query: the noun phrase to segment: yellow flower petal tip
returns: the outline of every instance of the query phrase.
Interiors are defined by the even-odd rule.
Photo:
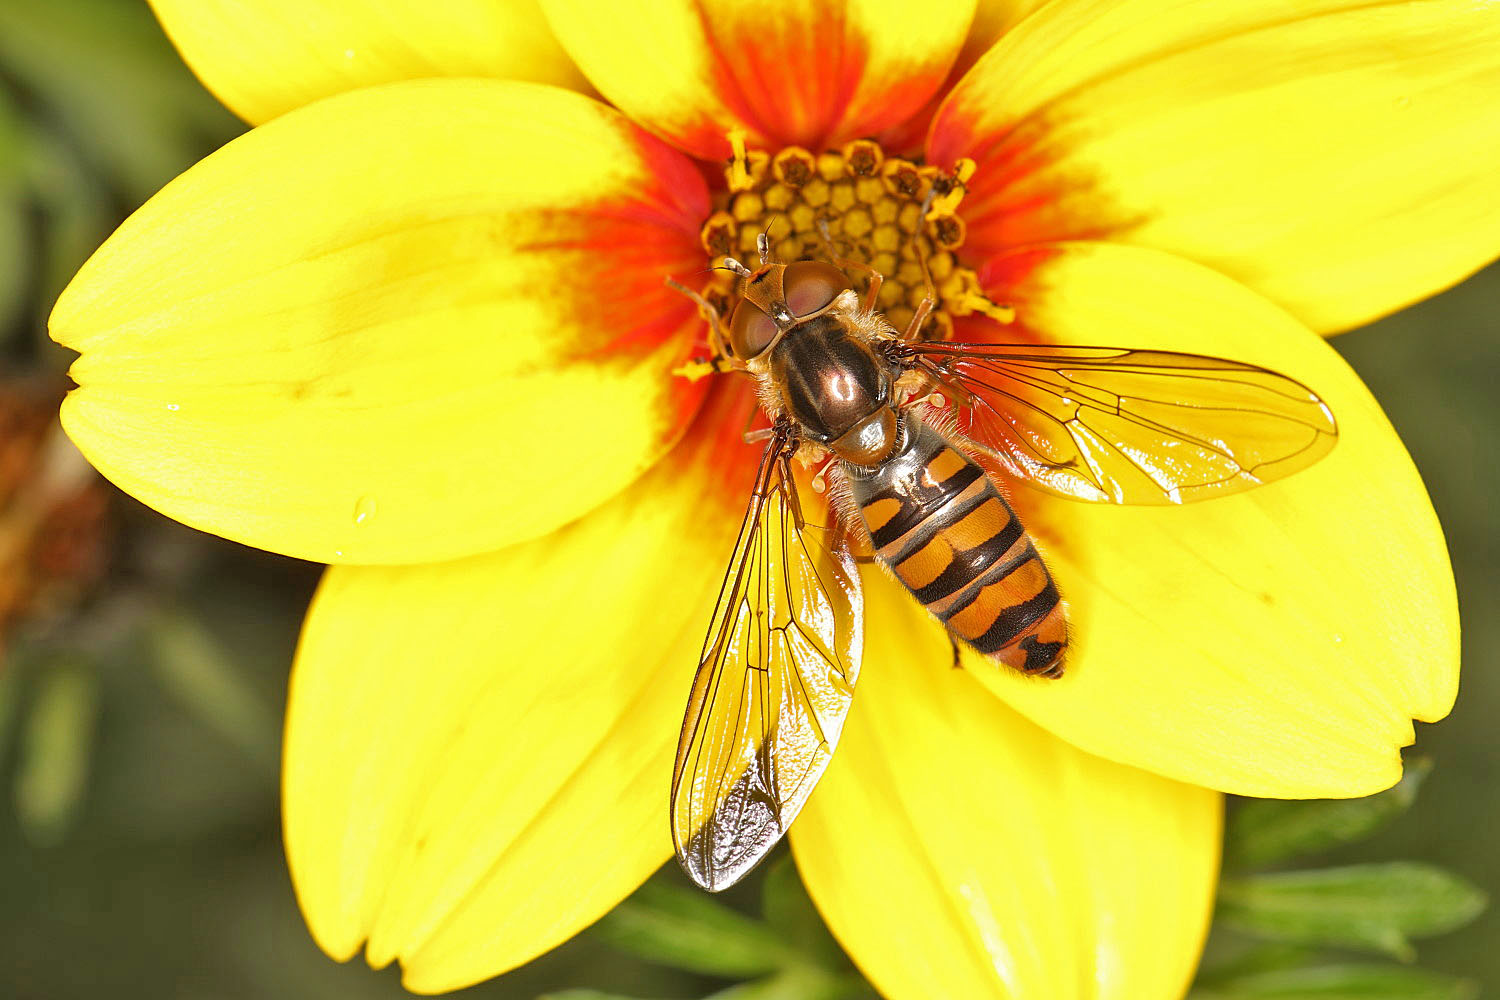
[[[1500,17],[1493,4],[1460,0],[1372,3],[1307,0],[1289,8],[1253,0],[1223,0],[1209,7],[1164,4],[1159,0],[1047,3],[1000,40],[950,93],[934,122],[928,152],[939,165],[970,155],[980,161],[971,203],[973,238],[986,248],[1073,239],[1107,239],[1164,249],[1212,266],[1278,302],[1317,331],[1332,332],[1360,325],[1440,291],[1477,270],[1500,252],[1500,194],[1493,182],[1500,160]]]
[[[828,926],[883,996],[1010,1000],[1033,997],[1133,1000],[1182,996],[1191,977],[1206,935],[1216,882],[1221,829],[1221,796],[1091,756],[1040,729],[992,697],[965,671],[953,669],[946,635],[889,579],[873,568],[865,573],[868,625],[866,664],[839,750],[791,835],[799,870]]]
[[[901,124],[937,91],[963,43],[975,10],[974,0],[919,6],[895,0],[856,0],[851,4],[824,0],[775,8],[739,0],[543,0],[543,7],[562,44],[599,91],[628,114],[682,148],[709,160],[729,155],[726,132],[739,127],[760,148],[799,145],[821,150]]]
[[[375,16],[369,4],[352,0],[259,0],[252,4],[226,0],[150,0],[154,12],[189,66],[225,105],[255,125],[322,98],[376,84],[434,77],[484,77],[529,81],[585,89],[583,77],[559,46],[535,1],[448,0],[436,5],[424,0],[384,0]]]
[[[326,575],[308,616],[292,677],[284,752],[283,793],[286,851],[299,901],[319,946],[344,961],[365,947],[368,963],[377,968],[399,961],[407,988],[426,994],[461,988],[514,967],[559,944],[609,910],[671,857],[665,796],[686,692],[751,471],[739,467],[751,449],[737,440],[749,394],[719,392],[681,443],[647,475],[588,515],[545,538],[464,560],[416,567],[333,567]],[[622,585],[616,568],[631,567],[631,585]]]
[[[661,801],[681,704],[681,663],[690,662],[692,639],[661,645],[681,658],[662,658],[635,672],[605,671],[600,664],[639,633],[647,601],[596,601],[600,612],[584,635],[564,621],[575,609],[528,585],[539,573],[588,573],[600,546],[622,536],[617,518],[605,510],[584,519],[569,541],[523,543],[504,552],[431,567],[332,568],[312,609],[292,679],[283,788],[287,853],[299,901],[317,943],[333,958],[347,961],[362,947],[372,968],[399,962],[407,988],[426,994],[461,988],[513,968],[556,946],[608,911],[670,857]],[[518,623],[555,622],[546,642]],[[556,655],[561,635],[574,635],[566,656]]]
[[[1315,388],[1338,419],[1338,444],[1319,462],[1281,481],[1244,494],[1169,509],[1032,502],[1023,486],[1014,491],[1069,610],[1070,644],[1065,677],[1053,685],[1018,676],[973,657],[969,668],[1022,713],[1089,752],[1223,791],[1282,798],[1359,796],[1390,786],[1400,775],[1399,749],[1413,741],[1412,719],[1432,721],[1447,715],[1457,693],[1459,653],[1456,592],[1441,530],[1416,470],[1375,400],[1335,352],[1284,312],[1217,273],[1162,252],[1103,244],[1065,244],[1002,256],[994,263],[992,297],[1015,304],[1019,335],[1044,329],[1056,343],[1098,343],[1101,329],[1131,345],[1203,353],[1260,364]]]
[[[708,206],[705,184],[690,163],[595,101],[542,85],[466,80],[405,83],[357,91],[293,112],[236,140],[166,187],[102,246],[61,296],[51,320],[53,338],[81,353],[71,371],[79,386],[62,409],[65,428],[92,462],[125,491],[178,520],[257,547],[324,562],[385,563],[451,558],[537,536],[589,510],[651,465],[681,432],[705,389],[669,375],[701,333],[692,305],[662,280],[701,267],[696,229]]]

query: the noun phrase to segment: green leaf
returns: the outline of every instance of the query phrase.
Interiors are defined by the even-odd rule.
[[[844,1000],[855,997],[876,997],[860,976],[852,974],[840,975],[806,964],[791,966],[771,976],[751,982],[741,983],[711,995],[707,1000]]]
[[[86,792],[99,698],[97,676],[91,671],[69,663],[49,666],[37,679],[37,691],[22,726],[19,767],[14,790],[18,818],[28,839],[41,846],[54,846],[64,838]]]
[[[1406,961],[1415,955],[1408,938],[1440,934],[1468,923],[1486,907],[1486,894],[1465,880],[1436,867],[1418,863],[1392,862],[1224,879],[1220,886],[1217,918],[1225,925],[1275,940],[1315,945],[1346,947],[1383,953]]]
[[[642,999],[609,992],[587,989],[569,989],[537,996],[537,1000],[640,1000]]]
[[[144,634],[150,649],[150,663],[161,685],[187,709],[270,774],[275,772],[279,755],[280,724],[273,710],[256,695],[224,652],[201,625],[183,613],[162,611],[151,616],[144,625]]]
[[[0,89],[0,343],[6,342],[27,302],[27,290],[32,272],[28,215],[29,204],[24,183],[24,165],[23,134],[18,113],[4,91]]]
[[[1317,957],[1318,949],[1276,941],[1248,940],[1241,936],[1235,936],[1233,948],[1225,950],[1221,928],[1214,928],[1195,979],[1195,986],[1206,987],[1252,975],[1311,965]]]
[[[46,318],[56,297],[89,255],[99,246],[118,220],[103,182],[87,170],[61,138],[36,125],[27,130],[23,147],[26,182],[43,215],[42,244],[38,253],[40,311],[35,322],[39,338],[45,340]]]
[[[144,4],[99,0],[8,0],[0,5],[0,60],[8,74],[35,94],[42,109],[57,118],[97,171],[114,179],[132,203],[143,200],[199,157],[204,146],[220,142],[241,129],[237,122],[211,99],[181,63]]]
[[[1411,807],[1422,782],[1432,768],[1429,760],[1419,759],[1408,763],[1403,777],[1395,786],[1381,793],[1357,799],[1296,801],[1264,800],[1242,800],[1230,815],[1226,829],[1225,866],[1232,868],[1258,867],[1321,851],[1369,836]]]
[[[15,102],[7,91],[0,89],[0,188],[18,183],[24,172],[24,132],[21,113]]]
[[[13,723],[16,717],[21,695],[21,672],[16,658],[0,645],[0,768],[4,764],[11,740]]]
[[[30,230],[26,200],[17,186],[7,185],[0,179],[0,343],[7,343],[18,328],[18,321],[24,312],[28,301],[27,291],[31,278]]]
[[[790,854],[785,854],[769,865],[762,887],[762,910],[765,921],[770,930],[815,964],[827,969],[845,972],[850,968],[849,962],[817,912],[806,892]]]
[[[594,931],[601,939],[616,948],[657,963],[706,974],[740,978],[757,976],[779,969],[793,958],[788,948],[766,926],[719,903],[700,890],[651,881],[595,924]]]
[[[1472,982],[1418,969],[1375,965],[1329,965],[1284,970],[1243,977],[1220,984],[1209,990],[1194,989],[1188,1000],[1470,1000],[1479,994]]]

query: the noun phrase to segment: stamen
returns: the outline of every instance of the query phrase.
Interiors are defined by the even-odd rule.
[[[800,147],[787,147],[776,154],[772,161],[772,170],[778,181],[787,188],[796,189],[802,187],[814,178],[817,166],[817,159],[808,151]]]
[[[966,311],[957,313],[960,315],[978,313],[988,316],[1005,325],[1013,323],[1017,312],[1013,306],[994,303],[982,295],[974,293],[968,293],[960,298],[958,305]]]
[[[720,372],[723,368],[712,360],[696,359],[690,359],[669,372],[672,376],[686,379],[691,383],[695,383],[709,376]]]
[[[726,188],[701,232],[702,245],[713,266],[734,268],[724,258],[747,260],[766,252],[779,261],[840,258],[866,265],[884,277],[876,303],[896,330],[905,330],[931,288],[938,301],[917,335],[923,340],[940,340],[952,337],[953,317],[980,314],[1005,324],[1014,320],[1015,309],[986,299],[974,271],[962,265],[960,251],[968,237],[964,221],[956,213],[976,168],[973,160],[960,160],[951,172],[887,154],[878,143],[865,139],[850,141],[839,150],[816,153],[792,145],[772,154],[747,148],[747,133],[737,129],[727,135],[733,153],[725,168]],[[735,287],[735,275],[721,270],[700,294],[708,302],[731,302]],[[692,363],[679,372],[685,377],[702,378],[701,363]],[[851,273],[862,294],[869,276]]]
[[[751,190],[761,184],[765,174],[768,158],[764,151],[748,151],[746,146],[747,134],[743,129],[732,129],[727,136],[731,145],[731,159],[726,171],[726,177],[730,190],[739,192]]]
[[[860,140],[850,141],[843,148],[841,153],[851,177],[876,177],[882,169],[884,158],[884,152],[878,144],[870,140]]]
[[[935,196],[927,214],[929,221],[953,214],[966,192],[966,184],[973,176],[977,168],[975,161],[964,157],[957,162],[952,173],[946,178],[940,178],[934,181]]]

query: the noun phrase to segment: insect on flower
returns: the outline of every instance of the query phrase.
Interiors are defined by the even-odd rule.
[[[1316,394],[1292,378],[1253,365],[1191,354],[1101,347],[923,341],[921,328],[935,301],[931,289],[901,332],[876,307],[882,275],[827,248],[824,260],[777,261],[762,233],[756,270],[726,256],[724,266],[738,276],[738,298],[726,323],[708,300],[673,282],[699,304],[709,322],[716,367],[753,376],[770,427],[755,433],[768,440],[693,682],[673,772],[670,819],[678,860],[698,885],[715,892],[736,883],[778,842],[802,807],[832,756],[852,698],[860,663],[863,622],[857,553],[871,553],[958,642],[1026,674],[1054,678],[1062,675],[1068,646],[1064,604],[1041,556],[999,485],[1014,480],[1067,499],[1114,504],[1182,504],[1248,490],[1305,468],[1332,449],[1338,432],[1332,413]],[[798,494],[825,482],[831,502],[821,524]],[[848,275],[866,271],[870,285],[862,299]],[[819,471],[800,480],[794,464]]]

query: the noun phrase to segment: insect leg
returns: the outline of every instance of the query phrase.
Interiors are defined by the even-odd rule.
[[[905,342],[915,342],[919,340],[919,332],[935,306],[936,302],[933,292],[930,288],[917,307],[910,322],[904,332],[900,335],[900,339]]]
[[[975,403],[974,395],[942,365],[927,357],[922,357],[913,349],[904,347],[905,341],[893,338],[883,342],[886,357],[902,371],[901,385],[907,401],[918,402],[936,393],[943,393],[956,404],[967,407]]]
[[[922,367],[924,375],[932,379],[934,385],[932,391],[943,391],[958,405],[966,407],[974,405],[976,399],[971,392],[956,380],[945,377],[943,373],[925,363]]]
[[[800,501],[789,460],[796,450],[795,439],[790,439],[790,446],[783,449],[778,457],[781,473],[778,486],[783,492],[785,502],[793,517],[795,526],[799,532],[805,529],[807,523],[800,507]]]
[[[732,356],[727,349],[727,339],[720,314],[713,304],[698,293],[669,277],[665,280],[667,286],[685,295],[697,305],[701,315],[709,325],[709,345],[713,356],[705,364],[708,370],[697,374],[720,373],[727,371],[748,371],[747,365]],[[688,377],[694,377],[694,371],[685,370],[681,373]]]
[[[826,219],[818,218],[817,228],[824,252],[832,264],[846,271],[853,269],[866,275],[869,283],[867,288],[864,309],[871,312],[875,309],[884,278],[882,274],[868,264],[857,260],[840,256],[836,251]]]
[[[924,282],[924,297],[916,308],[911,320],[900,338],[903,342],[911,343],[918,340],[920,331],[937,302],[937,291],[930,272],[927,252],[923,237],[919,234],[913,241]],[[929,193],[928,204],[932,197]]]
[[[864,271],[868,274],[869,278],[864,307],[867,312],[875,310],[878,300],[878,296],[883,284],[883,276],[871,266],[856,261],[845,260],[839,266],[851,266]]]

